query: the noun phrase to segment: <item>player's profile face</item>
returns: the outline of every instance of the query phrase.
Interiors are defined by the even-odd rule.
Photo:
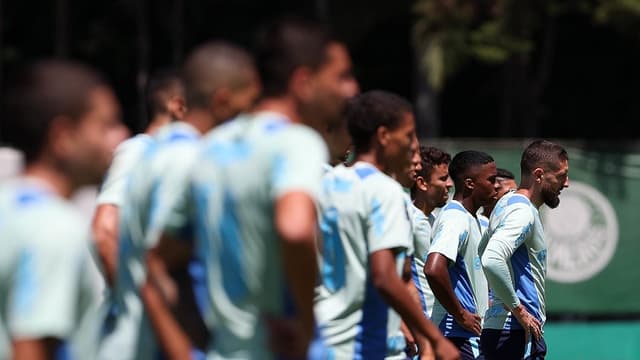
[[[403,114],[401,119],[395,128],[388,129],[387,137],[388,137],[384,152],[386,159],[395,169],[392,169],[392,173],[405,175],[408,168],[412,167],[412,158],[418,146],[417,138],[415,134],[415,120],[414,116],[410,111]]]
[[[73,135],[73,148],[68,155],[66,160],[67,164],[72,170],[77,181],[82,184],[94,184],[99,182],[109,166],[113,152],[118,144],[128,136],[128,131],[120,120],[120,107],[111,89],[104,87],[100,87],[93,90],[88,94],[89,110],[79,119]]]
[[[352,72],[351,59],[345,46],[337,42],[331,42],[327,48],[327,59],[323,65],[313,74],[313,94],[308,104],[309,110],[315,116],[320,117],[322,121],[332,126],[341,121],[342,114],[348,100],[354,96],[359,92],[359,86]]]
[[[498,181],[496,180],[497,176],[497,170],[495,162],[489,162],[491,163],[484,164],[478,168],[474,181],[475,186],[473,190],[473,196],[482,207],[490,204],[495,200],[498,193],[499,185]]]
[[[433,166],[431,174],[427,183],[427,201],[434,207],[441,207],[446,205],[449,195],[449,191],[454,186],[448,171],[448,164],[444,163]]]
[[[559,197],[562,190],[569,185],[568,172],[569,168],[567,159],[559,162],[558,171],[551,171],[547,170],[542,177],[542,189],[541,194],[544,203],[551,208],[555,208],[559,205],[560,201]]]

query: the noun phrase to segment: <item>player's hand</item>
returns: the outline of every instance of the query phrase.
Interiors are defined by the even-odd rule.
[[[481,325],[481,317],[477,314],[472,313],[463,308],[462,313],[457,317],[455,319],[462,327],[480,337],[482,328]]]
[[[288,359],[306,359],[309,346],[311,339],[311,334],[306,334],[299,322],[294,319],[288,318],[266,316],[265,320],[267,327],[269,343],[271,350],[281,358]]]
[[[433,343],[433,347],[436,359],[441,360],[460,360],[460,355],[459,350],[448,340],[443,336],[441,339]]]
[[[525,335],[527,340],[531,334],[535,340],[539,340],[542,334],[542,327],[541,322],[529,313],[521,303],[519,306],[515,308],[511,311],[514,316],[521,325],[525,330]]]
[[[422,360],[436,360],[436,355],[434,351],[433,347],[429,341],[425,341],[418,345],[419,355],[419,359]]]

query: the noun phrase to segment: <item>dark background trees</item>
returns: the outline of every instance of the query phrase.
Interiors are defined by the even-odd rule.
[[[126,122],[135,132],[144,116],[140,93],[146,78],[159,68],[178,65],[192,47],[208,39],[228,39],[249,47],[253,33],[260,23],[282,13],[297,13],[316,17],[329,23],[336,34],[350,46],[357,75],[363,89],[381,88],[397,92],[413,100],[419,112],[419,129],[423,137],[539,137],[586,139],[638,138],[634,124],[640,116],[640,73],[640,2],[630,0],[417,0],[413,1],[357,0],[270,1],[246,0],[224,1],[186,0],[0,0],[0,90],[4,90],[11,76],[26,62],[44,56],[76,58],[91,63],[102,71],[114,86],[122,102]]]

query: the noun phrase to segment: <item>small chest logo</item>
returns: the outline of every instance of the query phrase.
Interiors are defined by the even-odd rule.
[[[566,283],[574,283],[588,280],[600,272],[607,266],[614,254],[618,242],[619,228],[615,211],[609,201],[596,189],[584,183],[572,181],[567,189],[563,190],[559,207],[552,210],[544,206],[541,213],[548,250],[547,259],[547,269],[549,278],[554,281]]]

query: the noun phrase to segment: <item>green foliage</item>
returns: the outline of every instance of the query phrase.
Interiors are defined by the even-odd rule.
[[[430,84],[437,90],[442,88],[447,78],[471,60],[495,64],[503,63],[514,55],[528,56],[537,45],[535,36],[544,30],[549,20],[561,15],[569,13],[581,14],[593,20],[595,26],[609,26],[640,41],[640,0],[552,0],[548,1],[532,0],[416,0],[414,7],[416,19],[413,29],[414,44],[420,56],[422,70]]]

